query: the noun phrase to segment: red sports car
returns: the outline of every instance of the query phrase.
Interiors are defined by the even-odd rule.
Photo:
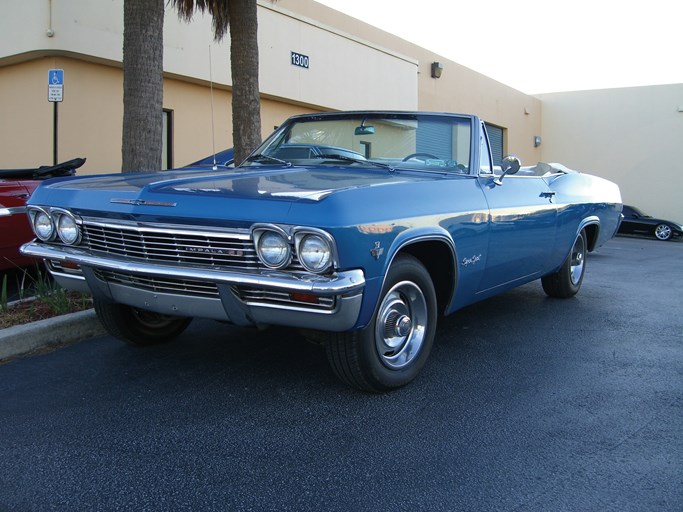
[[[37,262],[36,259],[24,256],[19,253],[19,246],[35,238],[26,214],[25,203],[35,188],[44,180],[48,178],[73,175],[78,167],[82,166],[85,161],[85,158],[78,158],[53,166],[43,166],[33,169],[18,169],[0,170],[0,270],[29,266]]]

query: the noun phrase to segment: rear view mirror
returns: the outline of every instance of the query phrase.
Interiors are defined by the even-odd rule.
[[[375,127],[373,126],[364,126],[362,125],[355,128],[354,134],[358,136],[359,135],[370,135],[375,134]]]

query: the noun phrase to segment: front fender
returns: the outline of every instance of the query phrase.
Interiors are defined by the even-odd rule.
[[[454,241],[448,231],[439,226],[409,228],[402,231],[391,241],[391,245],[386,248],[380,247],[376,248],[383,253],[377,262],[382,264],[378,272],[367,279],[364,291],[363,307],[356,327],[361,328],[369,323],[374,313],[380,298],[380,294],[390,267],[397,255],[403,252],[408,252],[421,259],[432,276],[436,286],[442,285],[444,299],[449,305],[453,295],[455,284],[455,277],[452,283],[437,283],[437,274],[441,274],[438,269],[425,263],[425,254],[420,255],[419,246],[432,242],[443,244],[447,249],[450,268],[448,272],[444,271],[442,275],[456,275],[457,269],[457,253]]]

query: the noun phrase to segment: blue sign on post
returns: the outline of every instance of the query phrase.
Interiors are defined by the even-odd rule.
[[[59,102],[63,101],[64,72],[64,70],[60,69],[50,69],[48,73],[48,102]]]
[[[49,81],[49,85],[62,85],[63,87],[64,81],[64,70],[60,69],[50,69],[48,76]]]

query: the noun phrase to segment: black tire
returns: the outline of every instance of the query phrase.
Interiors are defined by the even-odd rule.
[[[408,255],[399,255],[391,265],[381,293],[378,306],[368,326],[359,331],[329,334],[326,343],[326,352],[334,373],[345,383],[362,390],[379,393],[406,385],[418,375],[427,360],[433,344],[437,319],[437,306],[435,290],[429,273],[417,259]]]
[[[570,298],[577,294],[582,284],[586,268],[587,242],[585,231],[581,231],[577,237],[568,256],[559,270],[555,273],[542,277],[542,283],[543,289],[548,296],[559,298]]]
[[[655,229],[654,234],[656,238],[662,241],[668,241],[672,236],[673,232],[672,227],[667,224],[663,223],[658,225],[657,225]]]
[[[141,346],[147,346],[165,343],[171,341],[185,330],[191,321],[191,318],[169,316],[143,310],[120,304],[95,300],[94,305],[97,316],[100,322],[109,334],[130,344]]]

